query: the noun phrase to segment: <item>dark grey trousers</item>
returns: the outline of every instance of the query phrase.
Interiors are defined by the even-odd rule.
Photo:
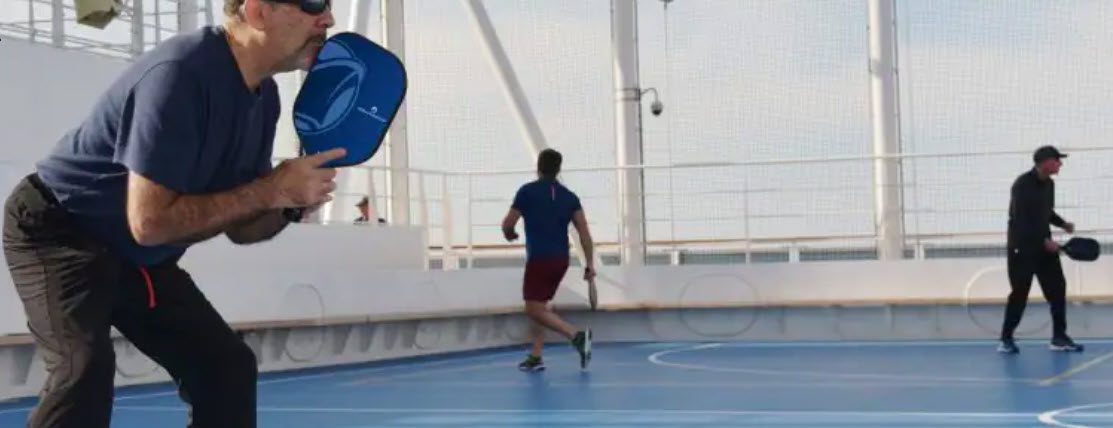
[[[114,394],[115,356],[109,332],[113,326],[146,355],[166,369],[177,384],[180,396],[190,409],[189,428],[252,428],[256,426],[257,357],[213,308],[177,261],[143,268],[126,262],[79,230],[70,217],[33,173],[17,184],[5,203],[3,234],[4,255],[28,320],[28,327],[45,362],[48,375],[37,404],[28,421],[29,428],[109,428]]]

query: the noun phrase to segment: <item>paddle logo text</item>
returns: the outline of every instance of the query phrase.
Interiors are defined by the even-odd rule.
[[[378,108],[373,105],[370,109],[366,109],[362,107],[357,108],[360,112],[365,114],[383,123],[387,123],[387,119],[382,117],[378,113]]]
[[[342,123],[352,111],[356,110],[383,123],[389,122],[379,114],[377,106],[364,107],[356,105],[367,71],[366,67],[347,46],[339,42],[330,42],[323,46],[317,61],[309,72],[310,76],[301,90],[300,97],[306,97],[301,109],[294,113],[294,123],[297,130],[306,135],[318,134],[330,131]]]

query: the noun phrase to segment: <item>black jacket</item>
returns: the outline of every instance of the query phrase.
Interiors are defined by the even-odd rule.
[[[1049,224],[1062,228],[1066,223],[1054,210],[1054,183],[1053,179],[1040,180],[1035,168],[1017,177],[1012,186],[1009,210],[1008,233],[1008,249],[1020,249],[1023,252],[1047,252],[1043,249],[1044,241],[1051,236]]]

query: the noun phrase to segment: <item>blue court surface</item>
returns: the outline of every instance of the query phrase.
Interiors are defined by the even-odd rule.
[[[569,346],[551,345],[546,354],[547,371],[522,374],[515,368],[526,348],[518,347],[339,368],[266,375],[260,380],[259,427],[327,428],[390,427],[757,427],[1046,427],[1113,427],[1113,341],[1078,341],[1088,346],[1084,354],[1051,353],[1043,341],[1023,342],[1020,355],[997,355],[994,342],[954,342],[680,343],[596,344],[592,365],[583,372]],[[185,427],[185,410],[168,385],[120,388],[112,427]],[[21,427],[31,401],[0,405],[0,427]]]

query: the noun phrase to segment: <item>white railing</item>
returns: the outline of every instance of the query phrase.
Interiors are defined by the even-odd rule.
[[[128,59],[153,47],[179,32],[179,0],[138,0],[122,1],[118,16],[102,29],[78,23],[75,0],[3,0],[7,3],[0,8],[0,36],[24,40],[34,43],[48,44],[58,48],[78,50],[124,59]],[[214,23],[214,14],[218,19],[223,1],[197,0],[195,13],[192,22],[204,25]]]
[[[970,153],[908,154],[883,157],[861,156],[623,167],[565,168],[560,179],[580,196],[601,255],[610,260],[618,248],[622,219],[618,212],[617,174],[628,167],[644,170],[647,238],[647,254],[664,264],[718,258],[736,262],[822,260],[872,257],[878,240],[874,233],[873,164],[877,159],[892,159],[902,164],[906,258],[922,258],[934,255],[991,255],[1004,245],[1010,187],[1014,178],[1032,165],[1028,151]],[[520,258],[524,252],[521,243],[508,244],[502,239],[499,225],[519,185],[536,178],[532,170],[476,171],[444,171],[409,169],[411,215],[408,223],[425,227],[432,259],[441,261],[444,268],[475,267],[477,259]],[[1080,234],[1113,239],[1113,176],[1103,169],[1113,161],[1113,147],[1074,148],[1057,181],[1057,212],[1078,225]],[[356,215],[355,202],[364,196],[370,196],[378,213],[390,213],[389,167],[362,166],[346,170],[333,208],[322,212],[321,224],[351,223]]]

